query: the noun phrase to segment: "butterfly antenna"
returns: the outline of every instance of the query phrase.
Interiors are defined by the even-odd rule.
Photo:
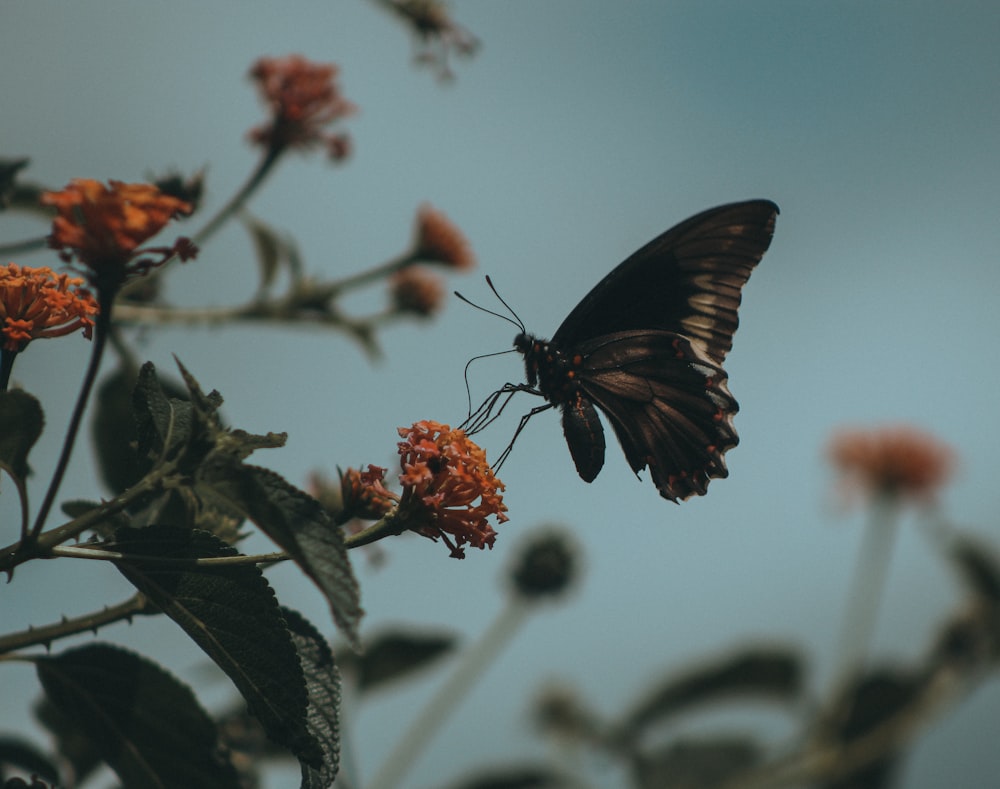
[[[520,329],[521,333],[526,333],[526,327],[517,314],[510,306],[500,295],[488,274],[485,278],[490,289],[511,315],[514,320],[509,322],[514,323]]]
[[[454,291],[454,295],[464,302],[476,309],[504,320],[518,328],[522,333],[525,330],[523,325],[518,318],[516,321],[505,315],[484,307],[473,302],[457,291]],[[488,276],[486,279],[492,290],[492,286]],[[501,303],[506,307],[506,303],[500,298]],[[508,311],[511,308],[507,307]]]

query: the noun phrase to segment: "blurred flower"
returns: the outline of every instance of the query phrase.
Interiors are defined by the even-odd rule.
[[[544,597],[556,597],[567,591],[579,573],[577,552],[569,536],[561,531],[547,530],[529,538],[522,546],[509,576],[514,589],[520,598],[534,601]]]
[[[89,269],[89,280],[100,290],[116,291],[130,276],[143,274],[176,255],[182,260],[193,258],[198,251],[187,238],[178,239],[172,247],[139,248],[141,244],[159,232],[172,219],[191,212],[190,203],[162,193],[154,186],[147,184],[129,184],[112,180],[107,187],[93,179],[74,179],[62,191],[42,193],[41,202],[57,209],[49,240],[50,247],[60,250],[60,257],[68,263],[75,258]]]
[[[261,96],[272,112],[271,122],[250,130],[250,141],[273,150],[295,147],[306,149],[319,144],[326,144],[332,158],[338,160],[346,156],[350,148],[348,139],[342,134],[324,133],[323,128],[356,111],[356,107],[343,97],[335,80],[338,73],[337,65],[311,62],[298,54],[280,58],[263,57],[257,60],[250,72],[250,77],[257,82]]]
[[[396,311],[413,314],[423,317],[428,317],[437,312],[443,302],[445,292],[441,280],[433,274],[418,268],[409,267],[398,272],[391,278],[391,295]]]
[[[870,496],[881,495],[910,500],[915,503],[925,503],[933,498],[950,476],[954,463],[954,457],[951,449],[931,436],[912,427],[897,426],[873,430],[845,430],[834,436],[828,451],[831,461],[842,473],[848,486]]]
[[[499,524],[508,520],[500,491],[504,488],[486,461],[484,450],[467,438],[463,430],[452,430],[448,425],[426,420],[417,422],[411,428],[399,428],[399,434],[404,440],[399,443],[402,491],[399,513],[410,529],[435,540],[440,537],[450,549],[453,558],[464,558],[463,544],[477,548],[492,547],[497,535],[487,519],[494,515]]]
[[[369,464],[366,471],[350,468],[340,474],[341,486],[340,490],[343,512],[341,518],[359,518],[369,520],[377,520],[389,513],[398,503],[400,497],[387,489],[383,483],[387,469]]]
[[[93,318],[98,312],[98,306],[91,293],[78,287],[83,284],[82,278],[73,278],[66,274],[57,274],[47,267],[36,268],[22,267],[10,262],[6,267],[0,267],[0,318],[2,322],[3,350],[20,353],[32,339],[60,337],[82,328],[85,338],[91,338],[94,323]]]
[[[479,46],[479,40],[468,30],[460,26],[452,20],[445,4],[439,0],[382,0],[383,5],[402,19],[410,26],[423,48],[417,55],[418,62],[437,67],[439,76],[445,80],[454,76],[448,65],[448,54],[452,50],[461,55],[472,55]]]
[[[416,236],[412,258],[424,262],[441,264],[458,269],[472,269],[475,265],[475,257],[468,242],[460,229],[441,212],[424,203],[418,210]]]

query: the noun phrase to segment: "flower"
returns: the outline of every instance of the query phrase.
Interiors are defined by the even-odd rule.
[[[437,311],[443,302],[444,290],[440,279],[431,273],[418,268],[410,267],[397,272],[391,280],[391,294],[394,305],[398,312],[414,314],[423,317],[428,317]]]
[[[463,431],[433,421],[425,420],[414,423],[411,428],[399,428],[399,434],[404,440],[398,444],[401,468],[400,481],[403,487],[398,513],[410,523],[409,528],[432,539],[442,538],[454,558],[464,558],[463,544],[480,549],[493,546],[497,534],[486,519],[494,515],[499,524],[508,520],[500,491],[504,488],[486,461],[484,451],[467,437]]]
[[[93,179],[74,179],[61,191],[43,193],[40,199],[43,205],[53,206],[56,210],[49,241],[51,247],[60,251],[60,256],[66,263],[75,258],[89,269],[90,281],[99,289],[117,290],[130,276],[143,274],[176,255],[182,260],[193,258],[198,251],[188,239],[179,238],[173,246],[141,249],[140,245],[159,232],[172,219],[191,212],[190,203],[162,193],[156,186],[148,184],[129,184],[112,180],[107,187]]]
[[[335,80],[339,69],[333,64],[314,63],[299,55],[291,55],[281,58],[262,57],[256,61],[249,75],[257,84],[262,97],[271,110],[272,118],[269,123],[252,129],[249,135],[252,142],[276,151],[288,147],[308,148],[318,144],[325,144],[334,160],[345,158],[350,149],[348,138],[342,134],[325,134],[322,128],[356,111],[356,107],[343,97]]]
[[[475,257],[468,242],[459,228],[455,225],[441,212],[424,203],[417,211],[416,239],[412,259],[432,263],[437,263],[458,269],[472,269],[475,265]]]
[[[451,49],[461,55],[472,55],[479,46],[479,41],[472,33],[460,26],[451,19],[447,8],[441,0],[382,0],[384,5],[409,24],[423,48],[417,55],[417,62],[438,67],[438,75],[443,79],[450,79],[453,75],[447,63],[448,54]],[[432,48],[436,42],[438,52]]]
[[[98,312],[98,304],[89,292],[79,287],[84,280],[64,274],[57,274],[47,267],[36,268],[22,267],[10,262],[6,267],[0,267],[0,332],[3,338],[3,351],[21,352],[32,339],[60,337],[82,328],[85,338],[91,338],[94,324],[93,318]]]
[[[908,426],[895,426],[874,430],[844,430],[834,437],[828,449],[830,460],[843,474],[850,485],[870,495],[884,495],[923,503],[931,499],[947,480],[953,468],[954,456],[950,448],[924,432]]]
[[[384,480],[387,469],[370,464],[366,471],[350,468],[340,474],[342,510],[341,518],[359,518],[373,520],[380,519],[391,511],[398,504],[399,496],[385,488]]]

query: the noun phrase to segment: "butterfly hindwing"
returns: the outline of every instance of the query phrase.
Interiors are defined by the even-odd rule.
[[[593,401],[608,417],[632,469],[637,472],[648,466],[655,485],[664,497],[673,500],[704,494],[709,479],[728,476],[723,454],[739,442],[731,420],[739,407],[728,389],[725,371],[708,358],[701,345],[679,335],[657,331],[618,332],[582,345],[585,360],[577,374],[583,398]]]

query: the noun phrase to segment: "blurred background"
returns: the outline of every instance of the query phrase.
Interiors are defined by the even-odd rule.
[[[477,637],[504,605],[503,578],[510,549],[537,523],[565,523],[585,554],[585,577],[572,599],[531,619],[424,754],[405,786],[437,786],[478,765],[549,753],[528,717],[531,695],[552,680],[577,685],[595,707],[612,715],[662,675],[747,642],[800,645],[817,693],[830,681],[835,643],[865,518],[840,500],[823,448],[838,427],[910,422],[948,442],[959,455],[958,472],[941,501],[947,519],[999,543],[996,410],[1000,224],[1000,10],[992,3],[599,2],[595,0],[455,2],[452,17],[483,41],[473,59],[451,59],[455,80],[442,82],[431,68],[415,66],[410,32],[371,1],[138,4],[111,0],[93,4],[7,3],[0,6],[0,155],[32,158],[24,178],[57,189],[75,177],[139,181],[170,168],[207,171],[206,216],[239,187],[258,159],[244,135],[266,117],[246,74],[256,57],[294,53],[340,65],[342,90],[360,109],[345,125],[355,144],[350,160],[332,167],[318,154],[288,156],[249,209],[295,239],[308,271],[331,278],[366,268],[406,249],[417,205],[428,200],[463,229],[478,256],[479,270],[449,283],[480,304],[496,306],[481,276],[487,273],[530,330],[546,338],[590,287],[633,250],[678,221],[715,204],[763,196],[781,206],[774,243],[745,290],[740,329],[726,367],[741,410],[736,420],[742,443],[727,456],[730,478],[712,482],[708,496],[675,507],[632,474],[611,435],[605,469],[591,486],[577,478],[555,413],[534,418],[502,470],[510,516],[493,550],[453,562],[444,547],[415,536],[391,540],[379,568],[356,554],[367,634],[400,622]],[[509,349],[514,328],[452,299],[437,321],[393,328],[382,334],[383,359],[374,364],[342,334],[297,328],[177,327],[145,331],[141,353],[166,374],[176,353],[206,389],[221,391],[229,424],[255,432],[288,431],[288,447],[254,457],[301,487],[311,471],[393,461],[397,427],[425,418],[458,424],[468,408],[462,370],[469,357]],[[958,600],[959,588],[917,529],[901,530],[874,639],[877,658],[906,660],[921,656],[940,619]],[[911,789],[982,788],[999,774],[1000,683],[992,681],[919,740],[900,782]],[[125,579],[98,562],[27,567],[0,591],[3,632],[81,614],[128,596]],[[74,338],[32,346],[15,367],[15,379],[44,402],[48,428],[33,453],[36,505],[56,455],[88,349]],[[168,281],[167,298],[187,306],[235,304],[254,293],[257,271],[247,234],[233,225]],[[417,687],[382,695],[347,719],[353,765],[368,778],[442,674]],[[131,645],[197,684],[203,658],[171,623],[155,619],[103,630],[101,637]],[[38,688],[30,666],[4,666],[1,728],[21,731]],[[332,635],[326,603],[292,567],[269,573],[280,598]],[[468,375],[474,401],[524,373],[514,354],[474,363]],[[97,498],[90,447],[82,440],[60,498]],[[505,447],[527,398],[479,439],[492,457]],[[4,242],[47,232],[41,222],[3,216]],[[204,682],[205,704],[223,707],[232,694],[224,679]],[[594,786],[618,786],[614,764],[595,763]],[[13,498],[2,503],[5,544],[16,538]],[[17,263],[55,266],[55,255],[40,252]],[[777,737],[792,730],[787,718],[767,720]],[[266,538],[254,537],[247,550],[270,550]]]

